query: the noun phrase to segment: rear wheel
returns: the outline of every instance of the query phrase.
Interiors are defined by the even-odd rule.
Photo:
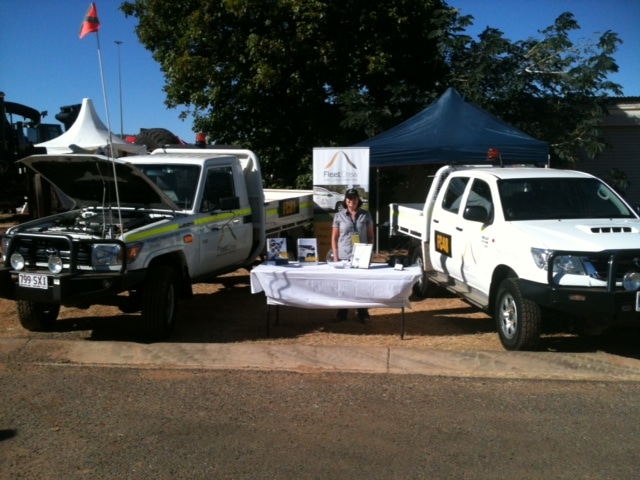
[[[177,302],[175,272],[170,266],[159,266],[149,271],[147,280],[142,297],[142,321],[148,338],[153,341],[163,340],[169,337],[175,326],[177,314]]]
[[[494,317],[501,342],[506,350],[532,350],[536,348],[539,342],[541,331],[542,316],[539,306],[532,301],[523,298],[516,278],[507,278],[501,282],[497,293]]]
[[[22,327],[30,331],[48,331],[52,329],[60,310],[60,305],[38,302],[27,300],[17,300],[17,308],[18,316]]]

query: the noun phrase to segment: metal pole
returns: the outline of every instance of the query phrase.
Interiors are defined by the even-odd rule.
[[[124,140],[123,129],[123,113],[122,92],[121,69],[120,45],[124,42],[117,40],[115,42],[117,46],[118,56],[118,67],[119,89],[119,95],[120,117],[120,137]]]
[[[376,254],[380,253],[379,252],[379,208],[380,210],[379,201],[380,184],[379,171],[379,166],[376,170]]]

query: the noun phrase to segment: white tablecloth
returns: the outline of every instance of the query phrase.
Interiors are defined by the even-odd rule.
[[[377,308],[381,307],[398,308],[410,307],[409,299],[413,285],[419,278],[421,274],[419,267],[413,266],[400,271],[383,264],[371,264],[369,269],[335,268],[326,263],[314,265],[291,263],[287,265],[273,265],[261,264],[252,270],[250,276],[252,293],[264,292],[267,298],[267,303],[273,305],[283,305],[304,308]]]

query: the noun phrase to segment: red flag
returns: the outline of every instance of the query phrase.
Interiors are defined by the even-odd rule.
[[[82,24],[79,36],[80,36],[81,40],[86,34],[96,32],[100,29],[100,23],[97,14],[97,9],[95,3],[91,3],[91,4]]]

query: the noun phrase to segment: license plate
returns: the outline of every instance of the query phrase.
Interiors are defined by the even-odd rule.
[[[19,273],[18,280],[19,286],[29,288],[48,289],[48,278],[46,275],[32,274]]]

